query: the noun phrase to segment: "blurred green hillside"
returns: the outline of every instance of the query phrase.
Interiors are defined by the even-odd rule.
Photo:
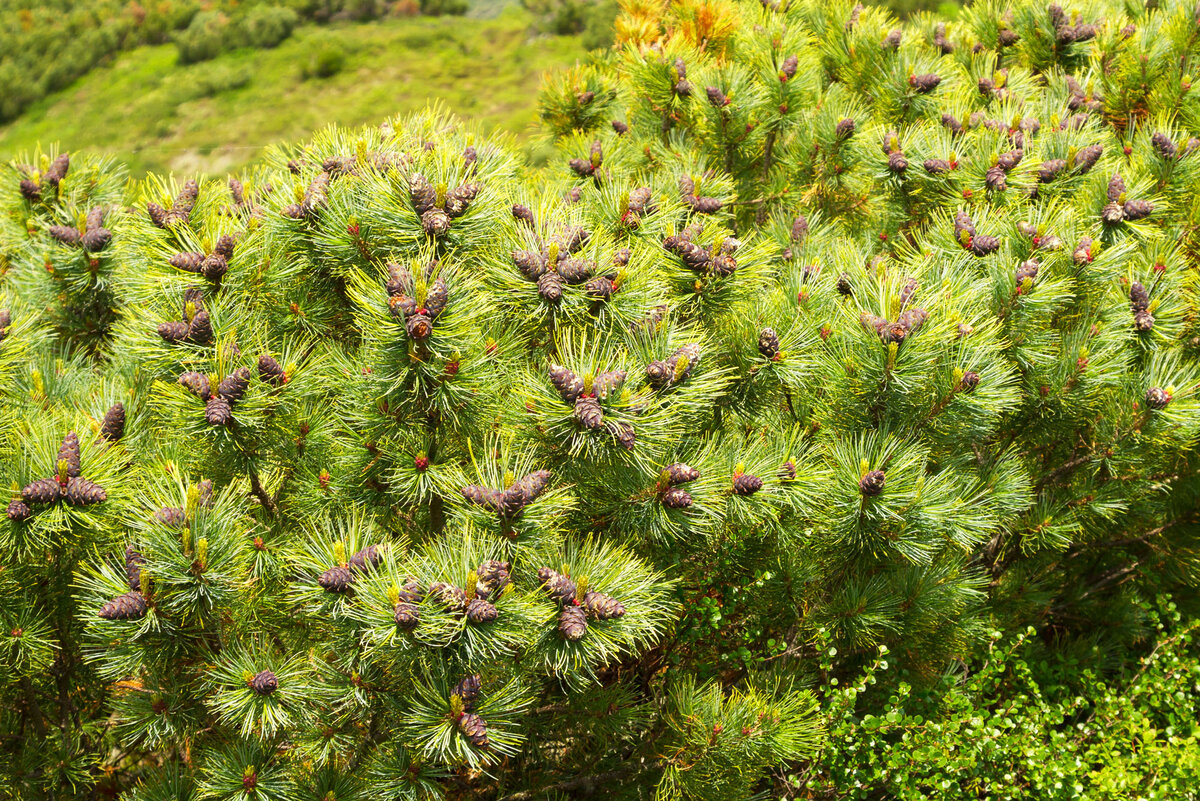
[[[438,99],[454,112],[481,122],[487,128],[523,133],[535,119],[535,96],[542,72],[572,62],[582,51],[575,36],[531,37],[532,17],[524,10],[495,4],[475,7],[469,17],[417,17],[300,27],[276,49],[239,49],[196,64],[181,65],[175,44],[144,46],[117,54],[111,63],[91,71],[66,88],[33,103],[13,122],[0,128],[0,157],[6,159],[42,143],[58,142],[67,150],[87,149],[121,156],[136,176],[146,171],[222,171],[236,168],[255,158],[268,143],[299,139],[328,124],[357,125],[423,107]]]

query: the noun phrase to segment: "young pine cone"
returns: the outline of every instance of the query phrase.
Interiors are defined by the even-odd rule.
[[[1098,143],[1081,149],[1076,153],[1075,166],[1076,171],[1080,174],[1084,174],[1090,171],[1094,167],[1101,155],[1104,147]]]
[[[409,191],[413,207],[419,217],[434,209],[436,204],[437,194],[436,190],[426,177],[420,173],[414,172],[409,176]]]
[[[563,291],[563,281],[559,274],[554,272],[548,272],[537,278],[537,285],[539,296],[548,303],[556,303],[561,299]]]
[[[353,574],[349,568],[340,566],[333,566],[322,573],[317,577],[317,582],[326,592],[336,594],[345,593],[350,589],[354,579]]]
[[[445,235],[450,230],[451,222],[449,215],[444,211],[437,209],[432,209],[421,215],[421,224],[426,233],[434,237],[440,237]]]
[[[398,602],[394,608],[394,621],[401,629],[410,630],[416,627],[419,623],[420,618],[419,613],[419,609],[415,604],[408,602]]]
[[[127,583],[131,590],[140,590],[141,586],[141,569],[145,562],[145,559],[141,553],[131,547],[127,547],[125,551],[125,563]]]
[[[81,234],[76,228],[69,226],[55,225],[50,227],[46,230],[52,238],[63,244],[71,246],[80,246]]]
[[[584,384],[582,380],[578,375],[566,368],[556,365],[551,365],[549,369],[549,377],[552,384],[566,403],[573,404],[583,392]]]
[[[1164,390],[1158,387],[1153,387],[1148,389],[1145,395],[1145,402],[1150,409],[1157,410],[1163,410],[1168,406],[1172,399],[1171,394]]]
[[[126,418],[125,410],[122,403],[118,402],[109,408],[104,417],[100,428],[99,435],[102,439],[112,442],[119,441],[123,436],[125,428]]]
[[[587,631],[587,615],[582,607],[573,605],[566,605],[560,613],[558,628],[562,638],[573,642],[582,639]]]
[[[553,600],[563,603],[571,601],[575,598],[577,588],[575,582],[568,577],[560,574],[548,567],[538,568],[537,574],[538,580]]]
[[[67,502],[76,506],[85,506],[105,501],[107,497],[106,490],[94,482],[82,477],[70,478],[64,495]]]
[[[1000,243],[999,239],[993,236],[983,235],[975,235],[972,239],[970,249],[973,254],[981,257],[993,253],[999,249]]]
[[[618,618],[624,615],[626,611],[624,606],[614,598],[606,594],[590,591],[585,594],[582,602],[582,606],[587,616],[596,620],[605,620]]]
[[[383,558],[383,551],[381,546],[375,545],[370,545],[360,550],[350,557],[348,561],[348,565],[350,569],[365,573],[372,569],[382,562]]]
[[[287,382],[288,378],[285,371],[273,357],[264,353],[259,358],[257,364],[258,373],[261,380],[265,383],[271,384],[275,386],[281,386]]]
[[[1160,156],[1165,160],[1172,160],[1178,157],[1178,149],[1176,144],[1165,134],[1160,132],[1155,132],[1151,138],[1151,143]]]
[[[759,352],[764,358],[773,359],[779,354],[780,341],[778,336],[772,328],[764,328],[760,333],[758,339],[758,348]]]
[[[506,490],[505,494],[512,493],[518,498],[522,507],[531,503],[545,491],[552,477],[551,470],[539,470],[530,473],[515,482]]]
[[[465,712],[457,721],[457,726],[462,735],[474,746],[481,749],[487,749],[490,745],[487,735],[486,722],[477,714],[470,712]]]
[[[1132,311],[1139,311],[1148,309],[1150,299],[1149,294],[1144,285],[1136,281],[1130,285],[1129,294]]]
[[[134,620],[143,618],[148,610],[145,597],[138,591],[131,591],[111,600],[103,605],[97,614],[100,618],[108,620]]]
[[[511,210],[513,217],[518,221],[523,223],[532,229],[536,227],[535,220],[532,210],[521,204],[514,204]]]
[[[187,525],[187,518],[184,509],[177,507],[162,507],[155,512],[153,516],[153,520],[167,526],[175,528],[182,528]]]
[[[835,286],[836,291],[841,295],[845,297],[850,297],[853,293],[853,287],[848,274],[842,273],[837,280]]]
[[[62,498],[63,489],[56,479],[47,478],[34,481],[23,488],[21,494],[24,501],[29,504],[47,504],[56,502]]]
[[[481,676],[478,674],[472,674],[465,677],[457,683],[451,691],[451,695],[457,695],[463,703],[463,707],[465,711],[471,711],[479,697],[481,690]]]
[[[249,367],[240,367],[225,377],[218,386],[218,395],[230,404],[240,401],[249,387],[251,372]]]
[[[228,270],[228,263],[227,258],[218,253],[211,253],[201,262],[200,272],[206,279],[217,282],[225,275]]]
[[[81,473],[79,436],[74,432],[70,432],[63,440],[57,452],[55,463],[66,463],[68,477],[78,477]]]
[[[671,486],[677,486],[685,483],[689,483],[699,478],[700,474],[697,469],[684,463],[672,463],[663,468],[662,475]]]
[[[207,375],[193,371],[189,371],[180,375],[178,383],[186,387],[194,394],[203,401],[208,401],[211,393],[211,384]]]
[[[859,482],[859,488],[862,495],[870,497],[879,495],[883,490],[885,482],[885,473],[881,470],[872,470],[864,475]]]
[[[425,311],[432,320],[436,320],[445,309],[448,302],[448,288],[444,280],[439,277],[430,283],[428,288],[425,305]]]
[[[603,412],[596,397],[582,396],[576,400],[574,408],[574,417],[585,429],[594,430],[601,428],[603,424]]]
[[[229,402],[218,396],[214,396],[207,399],[205,410],[205,417],[207,422],[213,426],[226,426],[232,419],[232,411]]]
[[[470,485],[460,489],[460,493],[469,501],[489,511],[498,513],[501,508],[502,493],[497,490],[474,485]]]
[[[498,611],[495,605],[488,601],[476,598],[469,602],[466,612],[466,617],[471,623],[478,624],[490,623],[496,620],[498,616]]]
[[[418,312],[407,319],[405,325],[406,331],[409,337],[416,341],[422,341],[428,338],[432,333],[432,321],[429,316]]]
[[[169,260],[169,264],[177,269],[193,273],[200,273],[204,262],[206,258],[204,254],[196,252],[185,252],[172,255]]]
[[[206,310],[201,309],[195,313],[187,327],[186,339],[196,344],[208,344],[212,342],[213,332],[210,315]],[[162,333],[160,325],[160,335]]]
[[[1151,202],[1143,200],[1128,200],[1123,207],[1123,211],[1125,219],[1132,221],[1140,220],[1150,215],[1154,211],[1154,207]]]
[[[95,227],[87,229],[80,237],[79,243],[84,250],[90,253],[95,253],[104,249],[112,239],[112,232],[106,228],[100,227]]]
[[[923,162],[924,169],[931,175],[940,175],[950,171],[951,166],[949,161],[942,159],[928,159]]]
[[[430,585],[429,596],[451,612],[462,613],[468,609],[469,601],[465,591],[461,588],[445,582],[436,582]]]
[[[1148,310],[1141,310],[1134,313],[1134,319],[1135,329],[1140,332],[1145,333],[1150,331],[1154,328],[1155,318]]]
[[[683,509],[691,506],[693,502],[692,496],[686,491],[677,487],[672,487],[663,494],[661,501],[664,506],[669,509]]]
[[[268,670],[263,670],[252,677],[247,683],[251,690],[260,696],[268,696],[274,693],[278,688],[278,680],[275,674]]]
[[[941,83],[941,77],[935,74],[910,75],[909,82],[910,86],[919,94],[926,94],[934,90]]]
[[[718,198],[705,196],[691,196],[684,199],[696,214],[713,214],[721,210],[724,204],[722,200]]]
[[[761,489],[763,485],[763,481],[760,477],[746,473],[742,473],[734,476],[733,481],[733,493],[740,496],[749,496],[754,494]]]

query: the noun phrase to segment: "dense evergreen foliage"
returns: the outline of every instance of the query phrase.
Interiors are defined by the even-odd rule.
[[[1195,784],[1195,644],[1200,347],[1195,228],[1200,127],[1190,82],[1200,48],[1200,7],[975,5],[953,24],[841,3],[686,0],[667,6],[629,1],[616,24],[616,48],[547,81],[539,104],[555,159],[539,170],[521,163],[511,145],[437,111],[271,149],[255,169],[229,178],[158,176],[130,185],[112,162],[50,150],[17,158],[0,179],[0,472],[12,485],[0,546],[0,789],[22,799],[117,792],[136,799],[919,798],[1179,798]]]

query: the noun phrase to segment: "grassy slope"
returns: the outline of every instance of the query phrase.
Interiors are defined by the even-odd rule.
[[[10,126],[0,127],[0,159],[56,141],[67,150],[86,148],[113,154],[128,163],[135,177],[147,171],[225,171],[254,159],[266,144],[299,139],[328,124],[363,124],[399,112],[418,110],[439,99],[454,113],[473,118],[487,127],[522,133],[534,119],[534,98],[542,72],[573,60],[581,50],[576,37],[557,37],[528,41],[529,17],[512,7],[494,19],[446,18],[397,19],[342,27],[304,28],[274,51],[235,51],[210,62],[184,67],[176,66],[174,45],[147,47],[121,54],[113,64],[93,71],[67,89],[36,104]],[[340,45],[347,57],[344,71],[328,79],[302,79],[302,66],[313,51],[328,44]]]

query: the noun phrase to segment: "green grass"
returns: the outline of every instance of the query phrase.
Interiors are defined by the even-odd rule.
[[[303,27],[277,49],[235,51],[208,62],[180,67],[174,45],[144,47],[120,54],[110,65],[94,70],[64,90],[36,103],[14,122],[0,129],[0,160],[54,141],[69,151],[87,149],[119,156],[137,177],[148,171],[219,172],[236,169],[257,157],[267,144],[301,139],[330,123],[353,125],[374,122],[396,113],[419,110],[439,100],[451,111],[481,123],[486,128],[526,133],[535,118],[535,97],[542,72],[573,61],[582,52],[577,37],[551,37],[529,42],[530,17],[512,6],[493,19],[451,17],[399,19],[343,26]],[[338,46],[346,53],[345,69],[329,79],[303,78],[304,66],[318,49]]]

